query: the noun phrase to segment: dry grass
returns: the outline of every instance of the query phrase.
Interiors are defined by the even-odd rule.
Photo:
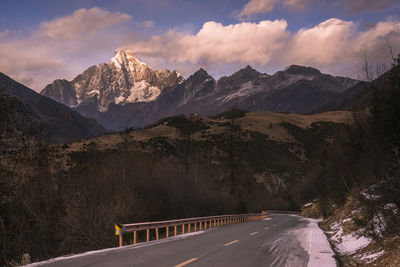
[[[400,266],[400,238],[398,235],[397,237],[389,238],[384,241],[383,246],[386,252],[383,256],[378,259],[372,266],[384,267],[385,266],[392,267],[396,267]]]
[[[320,121],[339,122],[345,122],[349,120],[350,116],[350,112],[342,111],[336,111],[310,115],[292,114],[288,114],[268,112],[260,112],[248,113],[243,117],[236,119],[236,121],[243,130],[259,132],[266,135],[273,140],[283,142],[295,142],[294,137],[283,127],[279,124],[283,122],[290,123],[302,128],[310,127],[312,123]],[[64,152],[69,152],[80,151],[86,145],[95,142],[100,150],[115,149],[118,143],[123,142],[122,134],[116,133],[70,143]],[[177,129],[168,125],[162,124],[151,128],[133,131],[129,135],[129,139],[137,141],[145,141],[155,137],[166,137],[174,139],[179,137]],[[200,119],[211,128],[207,130],[207,134],[219,134],[227,129],[219,124],[230,123],[230,120],[224,119],[213,119],[205,117],[196,116],[196,119]],[[196,139],[201,139],[201,135],[197,134],[192,137]]]
[[[294,114],[290,114],[267,112],[248,113],[243,117],[238,119],[237,121],[243,130],[256,131],[267,135],[274,140],[284,142],[293,142],[294,138],[288,132],[284,127],[280,126],[280,123],[284,122],[292,124],[302,128],[310,127],[312,123],[321,121],[326,122],[333,122],[340,123],[348,121],[351,117],[350,112],[344,111],[336,111],[332,112],[328,112],[310,115]]]
[[[113,149],[117,147],[117,144],[123,142],[123,134],[119,133],[110,134],[85,140],[82,140],[68,144],[68,148],[64,151],[71,152],[80,151],[86,145],[88,145],[93,142],[97,144],[99,150]],[[137,141],[145,141],[155,137],[160,137],[177,138],[178,134],[176,128],[170,126],[164,125],[158,125],[158,126],[151,128],[140,130],[130,132],[128,138],[129,139]]]

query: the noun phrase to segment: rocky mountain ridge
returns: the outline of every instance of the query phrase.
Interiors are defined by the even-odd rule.
[[[183,80],[182,76],[176,71],[163,70],[153,71],[147,64],[143,62],[128,50],[119,49],[114,52],[114,57],[110,60],[109,64],[102,63],[98,65],[90,67],[71,81],[61,80],[56,80],[52,83],[46,86],[40,93],[70,107],[76,107],[90,103],[95,103],[98,111],[102,112],[106,111],[111,103],[122,104],[154,101],[164,87],[176,85]]]
[[[105,127],[114,130],[121,130],[131,127],[142,127],[157,122],[159,119],[180,114],[191,114],[196,113],[209,116],[224,112],[234,107],[251,111],[266,111],[292,113],[312,113],[335,99],[349,89],[359,83],[358,80],[342,77],[336,77],[322,73],[315,68],[292,65],[271,75],[259,72],[248,66],[229,76],[224,76],[217,80],[208,74],[204,69],[200,69],[185,80],[175,71],[171,72],[167,70],[154,71],[136,57],[132,52],[118,49],[109,64],[101,64],[90,68],[70,82],[63,80],[57,80],[43,90],[42,94],[50,97],[75,109],[83,115],[95,119]]]

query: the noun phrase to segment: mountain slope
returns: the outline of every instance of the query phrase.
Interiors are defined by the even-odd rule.
[[[344,92],[338,95],[320,108],[314,111],[317,112],[322,112],[336,110],[346,110],[350,111],[355,110],[361,110],[367,108],[371,106],[371,101],[373,97],[373,88],[377,87],[379,88],[387,86],[388,82],[391,76],[399,75],[400,70],[400,66],[395,66],[390,70],[380,76],[374,80],[370,82],[361,82],[350,88]]]
[[[141,102],[149,102],[155,100],[164,87],[178,84],[183,79],[178,72],[165,70],[154,71],[149,66],[138,59],[131,51],[120,49],[115,51],[114,55],[109,64],[101,64],[90,67],[71,81],[61,80],[57,80],[45,87],[40,93],[59,102],[71,107],[89,108],[88,112],[106,111],[111,103],[122,104]]]
[[[334,101],[348,89],[360,82],[356,80],[324,74],[315,68],[293,65],[272,75],[261,73],[248,66],[229,76],[216,80],[202,68],[185,80],[176,71],[170,72],[166,70],[154,71],[136,57],[132,52],[125,50],[117,50],[109,64],[102,64],[91,67],[76,77],[73,81],[57,80],[44,88],[41,94],[48,96],[75,109],[83,115],[95,119],[105,127],[114,130],[121,130],[131,127],[143,127],[154,123],[163,118],[180,114],[191,114],[196,113],[208,116],[224,112],[234,107],[251,111],[267,111],[291,113],[311,113],[329,103]]]
[[[0,73],[0,90],[3,94],[17,98],[22,106],[18,107],[25,113],[30,115],[33,121],[39,121],[45,123],[48,131],[51,133],[55,142],[70,141],[88,138],[100,135],[106,132],[105,128],[98,124],[95,120],[86,118],[82,116],[77,112],[65,106],[39,94],[19,83],[13,80],[5,74]]]

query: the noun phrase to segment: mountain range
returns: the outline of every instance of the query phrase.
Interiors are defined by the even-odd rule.
[[[129,127],[143,127],[154,123],[162,118],[182,114],[189,114],[214,115],[228,110],[234,107],[251,111],[268,111],[290,113],[312,113],[317,110],[321,109],[325,110],[324,106],[335,101],[361,81],[324,74],[315,68],[292,65],[272,75],[261,73],[248,66],[229,76],[222,77],[217,80],[208,74],[204,69],[200,69],[185,80],[177,71],[161,70],[155,71],[128,50],[120,49],[115,51],[114,56],[108,64],[104,63],[90,67],[71,81],[57,80],[46,86],[40,93],[74,109],[84,116],[95,119],[106,128],[112,130],[122,130]]]

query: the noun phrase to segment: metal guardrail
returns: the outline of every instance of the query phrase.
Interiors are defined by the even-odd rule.
[[[119,235],[119,247],[123,246],[123,235],[127,233],[133,232],[133,244],[137,244],[137,233],[140,231],[146,231],[146,242],[150,242],[150,230],[155,230],[155,240],[160,239],[159,229],[165,229],[164,238],[168,238],[172,229],[174,236],[178,235],[178,229],[183,235],[185,232],[192,232],[191,229],[195,232],[198,230],[205,230],[209,228],[218,227],[225,225],[250,221],[260,220],[268,217],[268,213],[258,213],[254,214],[223,215],[218,216],[200,217],[182,219],[161,221],[137,223],[129,224],[115,225],[116,235]]]

